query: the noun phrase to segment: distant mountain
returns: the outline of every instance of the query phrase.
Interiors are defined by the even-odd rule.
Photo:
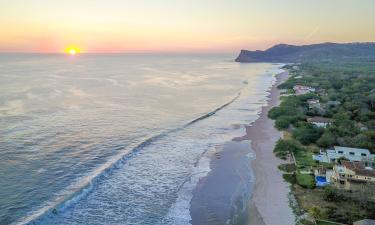
[[[235,61],[238,62],[269,62],[292,63],[314,60],[346,59],[357,58],[366,58],[375,59],[375,43],[348,43],[344,44],[332,43],[321,43],[323,44],[318,44],[298,46],[293,45],[281,44],[276,45],[264,51],[254,51],[242,50],[238,56]]]

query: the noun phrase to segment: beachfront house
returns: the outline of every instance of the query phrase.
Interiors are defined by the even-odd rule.
[[[375,184],[375,168],[371,167],[364,162],[360,162],[342,161],[340,165],[335,165],[333,170],[333,174],[330,179],[332,184],[339,188],[342,188],[348,190],[353,190],[358,188],[369,183]]]
[[[341,103],[340,101],[329,101],[325,104],[326,106],[326,107],[330,108],[339,106]]]
[[[296,85],[293,87],[293,91],[294,90],[296,95],[301,95],[309,93],[311,93],[315,92],[315,88],[301,85]]]
[[[363,219],[365,220],[360,220],[353,223],[353,225],[375,225],[375,220],[369,219]]]
[[[371,154],[368,149],[353,148],[347,147],[335,146],[334,149],[329,149],[325,151],[320,150],[320,153],[312,156],[314,160],[321,162],[330,163],[332,163],[336,162],[340,158],[344,158],[350,161],[362,161],[373,162],[375,157],[375,154]]]
[[[320,108],[321,108],[319,99],[311,99],[307,100],[307,101],[309,109]]]
[[[332,123],[332,119],[323,117],[310,117],[312,118],[307,118],[307,121],[312,124],[318,127],[322,127],[325,128]]]
[[[322,187],[327,185],[330,184],[331,180],[330,180],[333,174],[333,170],[332,169],[328,169],[322,165],[321,165],[316,169],[315,168],[314,173],[316,185],[318,187]]]

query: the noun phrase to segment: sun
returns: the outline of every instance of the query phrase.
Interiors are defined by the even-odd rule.
[[[65,48],[65,53],[69,54],[70,55],[75,55],[81,52],[80,49],[81,48],[75,47],[70,46],[70,47]]]
[[[69,52],[70,55],[74,55],[78,52],[74,49],[70,49]]]

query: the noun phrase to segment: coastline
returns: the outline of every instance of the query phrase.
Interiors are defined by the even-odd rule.
[[[274,155],[273,150],[276,142],[282,136],[282,132],[278,131],[274,126],[274,122],[267,115],[269,110],[280,103],[280,92],[276,87],[287,79],[289,75],[286,71],[277,75],[277,79],[275,83],[272,87],[269,95],[268,104],[262,108],[259,118],[252,124],[246,127],[246,135],[240,140],[250,140],[252,148],[255,152],[257,158],[250,163],[255,176],[255,184],[251,199],[248,206],[248,220],[247,225],[278,225],[283,224],[287,225],[295,223],[295,216],[289,204],[288,195],[290,191],[289,186],[283,179],[282,172],[276,167],[284,161],[279,159]]]
[[[288,195],[290,191],[289,186],[283,179],[281,171],[279,171],[277,166],[284,162],[273,155],[273,149],[276,142],[281,136],[281,132],[277,131],[274,127],[274,122],[267,115],[269,110],[278,104],[280,95],[277,86],[288,78],[288,72],[282,72],[276,76],[276,81],[272,86],[268,92],[266,105],[262,107],[258,118],[252,123],[246,127],[246,132],[244,136],[235,138],[227,142],[222,146],[216,146],[216,151],[212,154],[210,164],[211,171],[199,181],[193,192],[193,196],[190,202],[190,208],[191,224],[196,225],[208,224],[213,225],[232,224],[241,225],[245,224],[250,225],[285,225],[294,224],[295,218],[289,203]]]

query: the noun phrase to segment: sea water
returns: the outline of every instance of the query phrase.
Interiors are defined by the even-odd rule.
[[[217,147],[233,138],[244,134],[244,126],[257,118],[261,108],[266,102],[269,89],[275,81],[275,74],[280,72],[280,65],[270,64],[241,64],[233,62],[234,55],[192,55],[172,54],[168,55],[146,54],[85,54],[70,56],[55,54],[1,54],[0,62],[0,224],[18,223],[57,224],[189,224],[190,219],[189,208],[193,190],[198,181],[210,172],[210,156]]]

